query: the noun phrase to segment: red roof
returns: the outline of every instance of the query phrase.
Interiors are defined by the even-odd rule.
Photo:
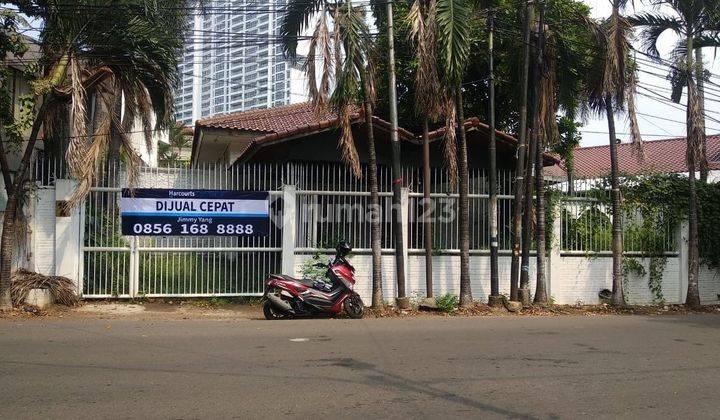
[[[337,127],[339,123],[339,117],[333,112],[325,112],[320,115],[316,114],[310,102],[301,103],[270,108],[239,112],[221,115],[199,120],[195,123],[196,135],[204,128],[223,129],[258,132],[257,136],[248,141],[242,151],[241,156],[256,147],[271,143],[276,140],[284,139],[294,136]],[[385,130],[390,130],[390,123],[377,117],[373,117],[374,124]],[[399,128],[398,133],[401,139],[408,140],[414,138],[413,134],[403,128]],[[351,116],[352,123],[360,122],[362,115],[357,109]],[[197,138],[193,143],[193,157],[197,143]]]
[[[644,142],[644,159],[640,159],[637,155],[632,144],[624,143],[618,145],[618,161],[620,173],[631,175],[635,175],[651,173],[682,173],[687,171],[686,157],[686,141],[685,137],[650,141]],[[596,178],[608,175],[610,170],[609,145],[578,148],[574,151],[575,178]],[[707,136],[707,153],[710,169],[720,169],[720,135]],[[548,168],[548,175],[559,176],[565,176],[564,166]]]
[[[324,125],[328,125],[337,120],[337,116],[329,111],[317,116],[309,102],[301,103],[277,107],[225,114],[204,119],[198,120],[195,126],[273,133],[281,133],[303,129],[319,128]],[[360,114],[356,112],[352,117],[357,118]]]

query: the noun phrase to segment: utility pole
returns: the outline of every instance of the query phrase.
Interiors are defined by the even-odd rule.
[[[513,203],[513,238],[511,264],[510,295],[510,301],[518,301],[518,289],[520,274],[520,262],[522,238],[522,220],[523,196],[525,188],[525,164],[527,152],[526,148],[527,132],[527,106],[530,53],[530,29],[532,14],[532,1],[528,1],[525,5],[524,16],[524,56],[521,80],[522,85],[521,89],[522,93],[520,105],[519,138],[517,150],[515,174],[515,187]]]
[[[491,262],[490,266],[491,276],[491,292],[489,298],[489,306],[498,307],[503,305],[502,297],[499,292],[498,263],[498,221],[497,212],[498,196],[497,173],[496,139],[495,130],[495,92],[493,51],[494,33],[494,13],[491,9],[488,20],[489,82],[489,167],[489,182],[490,186],[489,215],[490,237],[490,250]]]
[[[403,239],[401,197],[403,180],[401,171],[400,144],[398,134],[398,121],[395,64],[393,20],[393,1],[387,1],[388,58],[389,78],[389,100],[391,131],[392,176],[392,190],[393,194],[392,201],[393,232],[395,241],[395,255],[397,286],[397,304],[399,309],[408,309],[410,305],[409,299],[406,297],[405,284],[404,243]]]

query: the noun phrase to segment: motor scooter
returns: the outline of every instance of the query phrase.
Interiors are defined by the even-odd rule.
[[[364,304],[358,293],[354,291],[355,279],[355,268],[345,259],[352,249],[347,242],[340,242],[336,247],[336,254],[329,264],[317,264],[317,266],[327,268],[326,276],[328,281],[297,278],[280,274],[271,274],[265,282],[265,289],[263,299],[263,312],[266,320],[325,315],[337,315],[344,311],[351,318],[358,319],[364,316]]]

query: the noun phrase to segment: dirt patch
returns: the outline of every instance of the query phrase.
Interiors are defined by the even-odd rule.
[[[57,305],[41,310],[29,306],[25,306],[6,311],[0,311],[0,318],[74,318],[83,317],[107,319],[263,319],[261,307],[257,304],[245,302],[226,301],[209,303],[211,300],[199,300],[157,300],[135,301],[86,301],[75,307],[68,307]]]
[[[264,319],[259,300],[237,299],[159,299],[135,301],[86,301],[75,307],[53,306],[45,310],[26,306],[8,311],[0,312],[0,318],[72,318],[83,317],[107,319],[198,319],[243,320]],[[399,311],[392,307],[386,307],[381,309],[367,308],[365,317],[372,318],[439,317],[470,317],[493,316],[511,317],[524,316],[593,316],[616,315],[677,315],[695,313],[712,313],[720,315],[720,305],[706,306],[697,311],[689,310],[682,305],[648,306],[632,306],[617,308],[607,305],[554,305],[543,307],[535,306],[512,313],[502,308],[492,308],[484,304],[477,304],[471,308],[461,308],[449,313],[438,311],[422,311],[415,309]]]
[[[367,312],[368,316],[377,318],[396,317],[442,316],[442,317],[463,316],[467,317],[472,316],[559,316],[565,315],[578,316],[627,315],[672,315],[696,313],[712,313],[720,315],[720,305],[704,306],[698,310],[690,310],[683,305],[645,306],[629,306],[622,308],[617,308],[607,305],[566,305],[534,306],[512,313],[503,308],[492,308],[487,305],[479,303],[470,308],[459,308],[449,313],[438,311],[422,311],[415,309],[399,311],[391,307],[380,309],[369,308]]]

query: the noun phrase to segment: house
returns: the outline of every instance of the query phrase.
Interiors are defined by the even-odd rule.
[[[632,144],[622,143],[617,146],[619,172],[625,175],[639,175],[657,173],[670,173],[687,174],[686,153],[686,139],[682,137],[643,142],[644,157],[640,158]],[[574,165],[573,177],[577,180],[584,180],[602,178],[610,174],[610,154],[609,145],[603,146],[583,147],[575,149],[573,157]],[[720,135],[708,135],[707,140],[707,156],[709,164],[708,180],[716,183],[720,178]],[[563,181],[567,180],[567,171],[563,163],[546,168],[546,174],[550,177]]]
[[[214,163],[229,166],[253,162],[275,163],[286,162],[340,162],[340,154],[337,148],[339,134],[339,118],[332,111],[317,116],[309,102],[284,106],[222,115],[196,121],[191,164]],[[489,140],[489,127],[476,118],[471,118],[466,121],[468,144],[469,168],[487,168],[487,144]],[[401,158],[404,166],[421,167],[423,160],[422,136],[399,127],[398,136],[401,142]],[[390,123],[376,116],[373,119],[375,140],[379,166],[391,166]],[[497,130],[498,169],[514,170],[515,154],[517,140],[506,133]],[[367,146],[363,115],[358,109],[351,117],[355,142],[362,163],[367,162]],[[443,147],[444,128],[430,132],[430,154],[432,167],[443,167]],[[555,157],[547,155],[545,164],[549,166],[559,163]]]

